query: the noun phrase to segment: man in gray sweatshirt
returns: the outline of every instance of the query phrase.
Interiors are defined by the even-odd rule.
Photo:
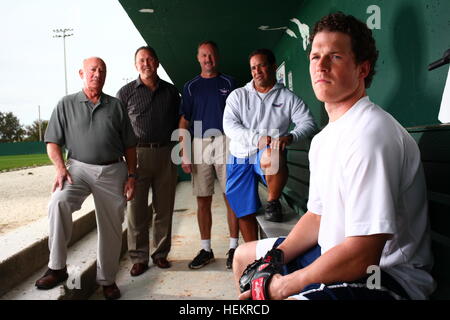
[[[249,57],[250,67],[253,79],[243,87],[235,90],[227,98],[223,121],[223,126],[226,136],[230,138],[230,158],[227,165],[227,176],[226,195],[231,207],[239,219],[239,226],[245,242],[257,239],[257,227],[255,214],[261,205],[257,187],[259,175],[268,188],[268,203],[264,213],[267,220],[278,222],[282,220],[281,206],[279,200],[282,190],[286,183],[288,175],[288,170],[286,162],[286,146],[297,141],[311,137],[316,131],[316,126],[311,114],[305,103],[298,97],[284,86],[276,81],[276,65],[274,53],[267,49],[258,49],[251,53]],[[290,124],[295,123],[295,128],[289,131]]]

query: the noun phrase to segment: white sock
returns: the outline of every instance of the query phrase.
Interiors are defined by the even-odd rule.
[[[230,236],[229,241],[230,239],[229,245],[230,249],[236,249],[238,245],[238,242],[239,238],[231,238]]]
[[[202,249],[204,249],[206,251],[211,252],[211,239],[207,239],[205,240],[201,240],[201,245]]]

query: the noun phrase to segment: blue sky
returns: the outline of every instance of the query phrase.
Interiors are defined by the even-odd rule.
[[[41,119],[48,120],[59,99],[65,94],[64,75],[63,42],[62,38],[53,38],[53,29],[73,28],[74,35],[66,38],[68,93],[80,91],[82,84],[78,74],[83,59],[92,56],[99,56],[105,60],[108,70],[104,92],[114,96],[118,89],[126,83],[127,79],[133,79],[138,76],[133,61],[135,49],[146,44],[122,7],[117,0],[16,0],[14,1],[0,1],[0,41],[1,45],[0,56],[0,111],[14,113],[23,125],[28,125],[38,118],[38,105],[41,110]],[[169,79],[161,67],[158,71],[163,79]]]

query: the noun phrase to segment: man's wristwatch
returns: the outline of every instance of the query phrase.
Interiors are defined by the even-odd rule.
[[[128,178],[132,178],[137,179],[138,177],[139,176],[135,173],[130,173],[129,175],[128,173]]]

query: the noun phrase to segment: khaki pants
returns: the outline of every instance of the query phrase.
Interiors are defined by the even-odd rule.
[[[123,194],[124,184],[127,178],[127,168],[124,162],[104,166],[98,165],[91,165],[70,159],[68,163],[68,169],[73,180],[73,184],[65,183],[62,190],[58,189],[52,194],[49,204],[49,246],[50,254],[48,267],[52,269],[61,269],[66,266],[67,254],[67,246],[71,238],[73,225],[72,213],[79,210],[86,197],[92,193],[94,198],[98,235],[97,270],[97,282],[101,285],[109,285],[115,282],[116,274],[118,270],[122,241],[122,226],[126,204],[126,199]]]
[[[171,160],[171,146],[158,148],[137,148],[138,165],[137,169],[138,177],[136,184],[135,196],[128,206],[128,213],[127,217],[128,225],[128,248],[130,257],[133,263],[144,263],[149,261],[149,229],[153,226],[153,251],[151,255],[152,259],[168,256],[171,246],[172,222],[177,176],[176,167]],[[149,209],[148,201],[150,187],[152,190],[152,205]]]

